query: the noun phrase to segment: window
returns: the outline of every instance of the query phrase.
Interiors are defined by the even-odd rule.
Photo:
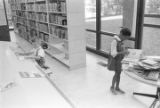
[[[160,15],[160,0],[146,0],[145,7],[145,14],[155,14]]]

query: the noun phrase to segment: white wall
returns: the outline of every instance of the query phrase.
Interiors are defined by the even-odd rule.
[[[3,25],[7,25],[5,14],[3,3],[3,0],[0,0],[0,26]]]

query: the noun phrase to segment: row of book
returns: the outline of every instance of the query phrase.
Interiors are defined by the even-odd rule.
[[[12,21],[13,23],[17,23],[17,17],[16,16],[12,16]]]
[[[36,16],[37,21],[46,22],[47,22],[47,14],[45,13],[37,13],[37,18]]]
[[[42,4],[35,4],[36,6],[36,11],[39,12],[46,12],[47,10],[46,4],[44,3]]]
[[[20,10],[26,10],[26,5],[27,4],[24,3],[20,4]]]
[[[16,10],[17,8],[15,4],[11,4],[10,6],[11,10]]]
[[[39,32],[39,38],[44,41],[47,42],[49,42],[49,35],[42,32]]]
[[[17,23],[19,23],[23,25],[27,25],[27,20],[23,18],[19,17],[17,17]]]
[[[30,11],[34,11],[35,10],[34,5],[35,4],[27,4],[26,7],[27,10]]]
[[[17,10],[16,13],[17,16],[26,18],[27,14],[26,12]]]
[[[66,13],[66,3],[64,2],[52,2],[54,3],[49,3],[48,6],[48,11],[51,12],[59,12]]]
[[[27,17],[28,15],[28,19],[30,19],[35,20],[36,18],[36,13],[32,12],[28,12]]]
[[[21,5],[19,4],[17,4],[15,5],[17,10],[21,10]]]
[[[16,11],[14,10],[11,11],[12,16],[16,16]]]
[[[31,28],[35,28],[36,30],[36,22],[31,20],[28,20],[28,24]]]
[[[37,35],[37,30],[34,29],[30,29],[29,34],[30,37],[36,37]]]
[[[58,27],[51,25],[50,26],[50,32],[54,37],[58,37],[60,39],[68,39],[67,29],[59,27]]]
[[[36,24],[38,25],[39,31],[46,32],[44,33],[49,33],[48,24],[40,23]]]
[[[26,26],[19,24],[15,25],[17,26],[18,32],[20,36],[27,40],[28,40],[28,36]]]
[[[49,14],[49,22],[52,23],[62,25],[67,25],[67,17],[65,16],[54,14]]]
[[[34,2],[34,0],[27,0],[27,3]]]
[[[13,4],[17,3],[17,4],[21,3],[25,3],[25,0],[8,0],[9,3]]]

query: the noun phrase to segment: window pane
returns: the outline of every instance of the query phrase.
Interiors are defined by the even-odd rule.
[[[96,33],[90,32],[86,32],[87,40],[87,46],[92,48],[96,48]]]
[[[145,7],[145,14],[156,14],[160,15],[160,0],[146,0]]]
[[[151,24],[156,25],[160,25],[160,18],[148,17],[144,17],[144,24]]]
[[[144,27],[143,28],[143,35],[142,44],[142,48],[144,51],[146,55],[153,55],[151,56],[156,55],[160,55],[160,47],[157,46],[160,46],[160,29],[158,28]]]
[[[96,0],[85,0],[85,24],[87,29],[91,29],[96,30]]]
[[[113,37],[105,35],[101,35],[101,50],[107,53],[109,53],[110,49],[110,45],[113,39]]]
[[[115,33],[119,33],[120,28],[122,25],[123,18],[122,13],[123,9],[122,8],[122,0],[102,0],[101,13],[101,27],[102,31],[112,32]]]

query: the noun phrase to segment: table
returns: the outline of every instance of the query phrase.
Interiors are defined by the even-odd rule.
[[[54,108],[52,107],[59,108],[70,108],[74,107],[65,100],[65,99],[57,90],[46,78],[47,77],[35,78],[22,78],[19,74],[20,71],[31,72],[41,73],[39,69],[35,66],[35,63],[31,60],[18,60],[18,59],[14,52],[14,47],[15,49],[19,46],[16,45],[16,43],[10,42],[0,42],[0,58],[1,56],[0,65],[0,84],[3,84],[7,82],[14,81],[16,82],[16,86],[7,90],[3,92],[0,92],[0,97],[2,97],[0,100],[0,108]]]
[[[158,89],[157,90],[156,94],[149,94],[139,93],[133,92],[133,95],[137,95],[144,96],[148,97],[155,98],[155,99],[149,108],[155,108],[156,107],[156,103],[159,102],[160,102],[160,83],[156,81],[148,80],[144,79],[144,78],[139,76],[133,72],[129,72],[125,70],[124,73],[128,76],[132,78],[133,78],[133,79],[138,81],[149,85],[154,86]],[[158,108],[160,107],[160,104],[159,107]]]

